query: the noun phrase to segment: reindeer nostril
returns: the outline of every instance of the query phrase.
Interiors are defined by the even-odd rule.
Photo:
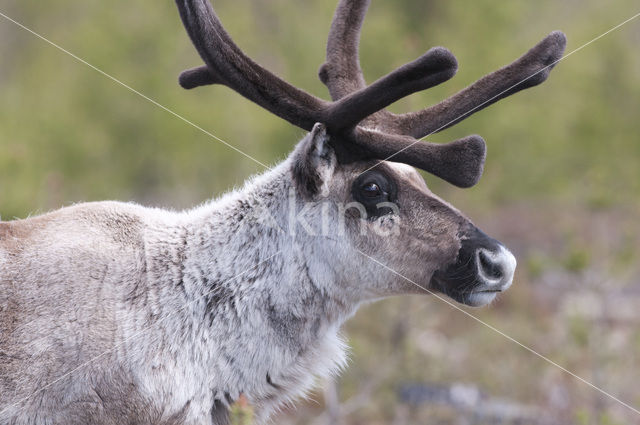
[[[479,265],[483,275],[485,275],[486,278],[498,280],[503,278],[504,274],[503,268],[501,262],[498,262],[492,259],[488,253],[484,249],[480,249],[478,252]]]

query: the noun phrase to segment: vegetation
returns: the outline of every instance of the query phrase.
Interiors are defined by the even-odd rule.
[[[430,140],[447,141],[475,132],[487,138],[489,156],[484,177],[476,188],[461,191],[427,175],[431,187],[513,248],[521,264],[513,289],[491,308],[470,312],[632,405],[640,406],[636,372],[639,359],[640,248],[640,121],[640,17],[560,62],[547,83],[495,105]],[[0,213],[4,220],[35,214],[75,202],[114,199],[179,208],[191,206],[237,185],[263,167],[8,21],[0,17]],[[359,313],[348,328],[355,361],[333,388],[345,405],[332,406],[339,416],[328,416],[321,392],[312,398],[320,401],[282,415],[282,422],[311,423],[319,414],[345,424],[417,423],[427,417],[440,424],[497,423],[451,405],[404,403],[399,388],[409,383],[447,385],[460,382],[479,388],[483,394],[551,413],[518,423],[622,424],[638,420],[634,413],[434,298],[413,297],[375,303]],[[303,133],[223,87],[209,87],[185,92],[176,82],[181,69],[201,64],[183,29],[172,1],[4,0],[0,11],[220,138],[269,165],[284,157]],[[458,58],[461,70],[452,81],[398,103],[392,110],[405,111],[430,105],[518,56],[554,28],[568,34],[568,53],[638,12],[635,0],[538,1],[534,2],[399,0],[374,1],[363,30],[361,56],[366,78],[371,81],[435,45],[447,46]],[[327,98],[316,72],[324,57],[324,42],[336,1],[250,0],[218,0],[215,7],[235,40],[254,58],[289,81]]]

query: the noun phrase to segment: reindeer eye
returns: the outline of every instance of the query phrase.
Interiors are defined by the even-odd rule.
[[[367,217],[372,218],[387,214],[391,211],[389,208],[379,205],[390,202],[395,203],[397,199],[397,190],[395,182],[388,174],[381,170],[377,169],[373,169],[365,172],[355,179],[352,186],[352,193],[353,199],[361,204],[367,210]]]
[[[377,197],[381,195],[382,191],[378,185],[379,184],[377,184],[373,182],[368,182],[370,183],[366,183],[362,188],[362,191],[365,196],[370,197]]]

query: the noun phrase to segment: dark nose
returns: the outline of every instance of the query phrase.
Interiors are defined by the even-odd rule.
[[[513,255],[498,241],[489,237],[474,226],[470,226],[461,236],[461,244],[456,261],[445,268],[434,273],[431,282],[432,287],[450,296],[460,302],[473,306],[485,305],[493,300],[498,293],[505,290],[511,286],[516,266],[516,261]]]
[[[509,250],[504,247],[500,242],[488,236],[477,228],[472,227],[463,239],[459,255],[459,259],[467,259],[470,272],[475,272],[477,284],[485,291],[504,291],[511,285],[516,267],[516,260]]]

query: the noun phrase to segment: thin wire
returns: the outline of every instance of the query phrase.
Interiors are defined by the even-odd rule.
[[[444,302],[450,306],[502,336],[518,345],[552,365],[577,379],[629,409],[635,413],[640,415],[640,411],[632,406],[622,401],[611,394],[565,368],[552,360],[501,331],[477,317],[456,305],[452,302],[432,291],[417,283],[389,267],[372,257],[356,248],[359,253],[396,275],[409,282],[433,296]]]
[[[217,287],[203,294],[179,308],[175,310],[148,326],[140,330],[114,346],[98,355],[92,358],[73,369],[67,372],[53,381],[36,390],[30,394],[10,404],[0,412],[0,418],[12,407],[16,406],[31,398],[36,394],[52,386],[86,366],[112,352],[116,349],[122,346],[131,340],[145,333],[160,323],[165,321],[169,318],[210,294],[219,289]],[[235,276],[222,283],[223,285],[236,279],[248,272],[255,269],[270,260],[274,257],[282,252],[280,249],[279,251],[252,267],[247,269]]]
[[[472,113],[510,90],[549,68],[554,66],[558,63],[603,37],[638,17],[640,13],[638,13],[633,16],[596,37],[565,55],[561,58],[544,67],[520,81],[469,110],[436,129],[412,143],[408,145],[363,171],[360,175],[376,167],[383,162],[389,160],[404,151],[408,149],[432,135],[447,127],[453,123]]]
[[[87,66],[113,81],[122,86],[151,103],[176,117],[207,135],[255,162],[260,165],[270,170],[271,168],[262,162],[201,127],[177,113],[140,92],[123,82],[95,66],[91,64],[55,43],[17,21],[0,12],[0,16],[20,27],[54,47],[72,57]]]

